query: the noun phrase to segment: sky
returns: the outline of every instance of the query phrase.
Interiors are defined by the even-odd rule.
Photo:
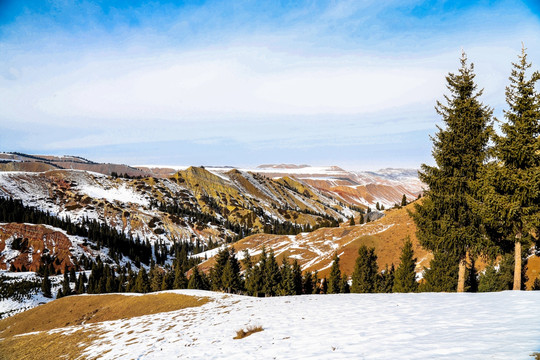
[[[504,91],[511,68],[524,43],[535,70],[540,68],[540,1],[481,0],[295,1],[147,1],[0,0],[0,151],[14,151],[37,154],[77,155],[97,161],[131,164],[218,165],[249,167],[271,163],[338,165],[350,170],[374,170],[387,167],[418,167],[423,163],[432,164],[430,136],[434,135],[442,120],[433,107],[446,94],[445,75],[457,71],[462,49],[475,65],[477,85],[485,90],[481,100],[492,108],[498,119],[503,121]]]

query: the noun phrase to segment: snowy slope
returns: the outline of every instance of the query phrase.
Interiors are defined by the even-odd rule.
[[[212,297],[214,300],[200,307],[84,326],[105,331],[86,351],[87,355],[103,359],[131,358],[138,359],[328,359],[530,359],[529,355],[540,350],[540,312],[536,310],[540,299],[540,292],[510,292],[477,294],[435,293],[407,294],[352,294],[254,298],[199,291],[182,290],[178,293]],[[241,340],[233,340],[237,331],[250,325],[260,325],[265,329]],[[74,331],[76,326],[59,331]]]

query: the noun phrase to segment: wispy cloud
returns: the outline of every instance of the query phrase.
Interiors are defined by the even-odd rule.
[[[100,148],[115,146],[120,153],[128,144],[166,142],[194,142],[198,144],[227,144],[251,149],[244,162],[259,163],[260,154],[269,150],[298,151],[306,149],[304,162],[315,162],[325,148],[342,146],[349,149],[378,145],[399,149],[412,141],[425,150],[437,119],[432,104],[444,94],[444,74],[457,68],[460,48],[464,47],[477,66],[478,82],[486,90],[484,99],[500,113],[504,100],[504,88],[510,67],[523,41],[527,44],[532,60],[540,64],[539,17],[525,5],[507,1],[475,2],[421,1],[341,1],[325,3],[306,2],[284,7],[274,2],[211,2],[178,6],[171,2],[147,4],[143,2],[78,2],[65,0],[24,7],[8,1],[0,20],[0,126],[4,133],[0,138],[4,150],[51,151],[93,151],[98,155]],[[213,146],[207,146],[206,158],[218,164],[221,153]],[[356,155],[343,153],[340,162],[353,163]],[[411,151],[417,164],[426,159]]]

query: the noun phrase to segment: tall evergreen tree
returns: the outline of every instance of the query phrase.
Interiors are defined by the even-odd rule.
[[[406,206],[407,204],[407,198],[405,194],[404,193],[401,201],[401,206]]]
[[[51,288],[51,282],[49,278],[49,271],[48,267],[45,267],[41,287],[42,292],[44,297],[50,298],[52,297]]]
[[[229,259],[229,249],[226,247],[222,248],[217,254],[215,258],[215,263],[210,272],[210,276],[211,286],[212,290],[216,291],[223,290],[223,281],[222,283],[223,276],[223,272],[227,263]]]
[[[370,293],[375,292],[377,284],[378,266],[374,248],[368,248],[364,245],[361,245],[358,251],[358,256],[356,260],[354,271],[352,275],[352,283],[351,292],[356,293]]]
[[[441,115],[445,125],[433,138],[433,156],[437,166],[423,165],[418,177],[429,187],[425,194],[423,203],[415,206],[415,211],[412,216],[417,226],[417,236],[423,247],[434,252],[441,251],[457,258],[459,267],[457,291],[464,292],[466,262],[467,254],[473,255],[482,251],[486,244],[480,233],[480,217],[472,210],[470,197],[475,198],[472,183],[478,178],[478,174],[486,158],[489,136],[491,132],[491,110],[479,101],[482,91],[477,91],[473,64],[468,65],[466,56],[463,52],[461,59],[461,67],[457,74],[450,73],[446,78],[449,95],[444,96],[446,103],[437,102],[436,111]]]
[[[278,294],[283,296],[290,295],[294,295],[295,293],[293,276],[292,269],[287,257],[284,256],[282,262],[280,270],[281,276],[281,281],[279,287]]]
[[[400,263],[395,271],[395,275],[393,288],[393,292],[403,293],[410,292],[416,292],[418,287],[418,283],[416,281],[416,275],[415,270],[417,258],[414,258],[414,254],[411,241],[408,236],[404,244],[400,258]]]
[[[502,135],[493,134],[493,154],[496,159],[487,166],[480,180],[481,203],[479,207],[486,226],[498,234],[499,243],[504,249],[504,242],[513,243],[515,262],[513,289],[519,291],[522,287],[521,270],[522,244],[529,245],[535,240],[533,234],[537,236],[540,228],[540,95],[535,89],[536,82],[540,79],[540,72],[536,71],[527,79],[527,70],[532,66],[527,60],[526,48],[522,48],[522,52],[511,71],[510,84],[506,89],[506,101],[509,109],[504,112],[506,120],[501,127]]]
[[[298,295],[302,294],[303,281],[302,276],[302,271],[300,266],[298,263],[297,259],[294,259],[292,265],[292,273],[294,289],[294,294]]]
[[[188,289],[195,289],[206,290],[208,289],[208,285],[206,276],[203,273],[199,271],[198,266],[194,266],[190,277],[188,283]]]
[[[71,295],[72,291],[71,290],[69,278],[69,273],[67,269],[67,267],[65,267],[64,272],[62,286],[62,292],[63,296],[67,296]]]
[[[142,265],[135,280],[135,284],[134,289],[135,292],[144,293],[148,293],[150,290],[150,285],[147,273],[144,267]]]
[[[231,247],[228,258],[227,262],[223,270],[222,279],[222,285],[224,290],[229,293],[234,292],[234,293],[239,292],[242,288],[242,283],[240,275],[240,265],[236,257],[234,248]]]
[[[281,281],[281,274],[280,269],[275,258],[273,250],[271,250],[266,261],[263,276],[263,291],[265,294],[265,296],[273,296],[277,293],[279,285]]]
[[[330,294],[336,294],[342,292],[342,281],[340,267],[340,261],[339,256],[335,252],[333,259],[331,270],[328,281],[328,288],[327,292]]]

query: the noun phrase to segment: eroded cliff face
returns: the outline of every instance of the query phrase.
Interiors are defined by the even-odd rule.
[[[7,270],[12,266],[18,270],[37,271],[43,263],[43,257],[48,257],[56,270],[63,270],[66,265],[69,268],[73,267],[73,256],[77,253],[89,253],[90,251],[87,247],[83,245],[83,240],[73,241],[73,237],[67,235],[58,229],[54,229],[43,225],[22,224],[16,223],[11,223],[7,224],[0,224],[0,269]]]

